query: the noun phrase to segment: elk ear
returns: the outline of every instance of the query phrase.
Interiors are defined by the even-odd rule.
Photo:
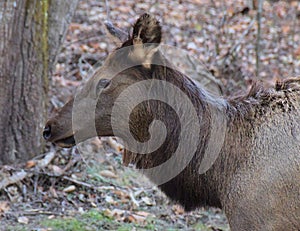
[[[136,22],[133,28],[133,43],[154,43],[159,44],[161,41],[161,27],[158,20],[153,16],[146,13],[142,15],[141,15],[137,21]]]
[[[108,32],[117,43],[124,43],[129,37],[127,33],[123,30],[114,26],[110,21],[105,21],[104,24]]]
[[[146,13],[141,15],[133,27],[132,41],[133,45],[133,49],[129,57],[134,61],[140,62],[146,67],[150,67],[152,58],[154,54],[158,49],[158,47],[161,41],[161,27],[158,20],[153,16]]]

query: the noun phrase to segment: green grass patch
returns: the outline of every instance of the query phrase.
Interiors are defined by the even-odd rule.
[[[95,210],[90,210],[90,211],[78,216],[71,218],[58,218],[49,220],[45,220],[41,223],[44,228],[50,228],[54,231],[90,231],[105,230],[130,231],[134,229],[143,230],[155,230],[155,226],[152,220],[147,221],[145,225],[141,225],[133,223],[126,223],[120,222],[106,216],[102,212]]]
[[[14,226],[7,226],[5,230],[8,231],[27,231],[28,230],[26,226],[24,225],[18,225]]]
[[[86,226],[85,222],[79,221],[78,219],[74,218],[63,218],[61,219],[57,219],[49,220],[42,222],[43,226],[50,228],[55,231],[61,231],[59,230],[70,231],[76,230],[79,231],[85,231]]]

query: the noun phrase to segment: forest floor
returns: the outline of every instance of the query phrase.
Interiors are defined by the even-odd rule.
[[[163,43],[183,49],[202,63],[224,86],[224,95],[244,94],[253,82],[261,80],[268,86],[273,84],[275,80],[300,75],[300,3],[296,1],[271,3],[265,0],[261,24],[261,33],[259,63],[259,70],[256,65],[257,31],[256,10],[245,4],[249,1],[235,0],[224,1],[218,0],[161,1],[153,0],[140,1],[128,0],[109,1],[109,12],[104,1],[89,0],[80,1],[53,72],[49,113],[63,105],[79,86],[86,82],[90,68],[104,59],[118,44],[106,33],[104,21],[109,19],[118,27],[128,31],[139,15],[145,12],[150,12],[160,20],[163,30]],[[70,149],[62,149],[48,144],[47,151],[36,158],[24,164],[12,166],[3,166],[0,170],[0,189],[6,177],[12,181],[0,190],[0,230],[37,230],[41,231],[52,230],[202,230],[230,230],[222,210],[211,208],[200,208],[196,211],[187,213],[179,206],[172,202],[144,177],[132,169],[122,166],[122,147],[115,138],[98,139],[94,138]]]

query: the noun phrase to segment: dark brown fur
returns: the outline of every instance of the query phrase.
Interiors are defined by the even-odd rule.
[[[162,191],[171,199],[178,202],[188,211],[201,206],[212,206],[222,208],[225,212],[232,230],[300,230],[300,224],[300,117],[300,78],[295,78],[277,82],[274,88],[266,89],[258,85],[254,86],[247,95],[225,100],[211,96],[204,90],[199,88],[188,78],[179,72],[169,67],[150,64],[152,59],[158,60],[162,63],[169,63],[157,49],[157,45],[150,45],[143,50],[139,50],[139,45],[149,42],[160,42],[161,36],[159,23],[152,17],[148,15],[143,15],[134,26],[132,37],[121,46],[123,47],[134,45],[127,55],[129,59],[123,59],[121,63],[114,63],[115,53],[109,57],[103,70],[98,71],[81,93],[84,97],[90,92],[94,81],[102,75],[107,75],[111,70],[130,62],[136,62],[137,66],[124,70],[111,80],[110,86],[101,93],[96,112],[96,128],[99,136],[108,136],[113,134],[110,123],[111,108],[114,101],[124,89],[134,83],[148,79],[154,79],[165,80],[179,87],[188,97],[196,109],[200,124],[199,136],[200,138],[196,153],[184,170],[171,180],[159,186]],[[139,169],[145,169],[158,166],[170,158],[176,150],[180,132],[185,128],[180,126],[178,116],[172,108],[164,103],[154,100],[150,100],[139,105],[132,111],[130,118],[130,127],[132,135],[140,142],[146,141],[150,138],[148,132],[150,123],[155,119],[163,121],[167,128],[167,137],[162,146],[152,153],[144,155],[124,150],[123,161],[125,165],[133,164]],[[219,142],[211,132],[213,116],[217,109],[225,119],[226,132],[222,147],[217,159],[209,170],[200,174],[199,169],[209,142]],[[47,140],[69,147],[70,143],[64,141],[69,135],[70,126],[63,127],[64,121],[67,117],[71,121],[70,109],[73,105],[69,103],[58,115],[50,119],[47,124],[51,126],[53,135]],[[171,169],[160,169],[160,174],[164,174]],[[156,179],[149,175],[147,176],[155,182]],[[119,129],[122,135],[122,129],[127,129],[121,126]],[[85,138],[89,138],[93,134],[87,134]],[[125,143],[127,137],[121,135]],[[143,57],[140,52],[146,52]],[[186,157],[183,152],[181,158]]]

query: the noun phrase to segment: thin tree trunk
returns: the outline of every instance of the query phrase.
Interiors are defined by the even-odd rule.
[[[261,46],[260,42],[261,38],[261,21],[262,13],[263,1],[265,0],[258,0],[257,18],[257,30],[256,47],[256,78],[259,78],[260,70],[260,60]]]
[[[64,38],[68,25],[75,10],[78,0],[63,1],[57,0],[2,0],[0,3],[0,164],[14,163],[28,159],[40,153],[43,146],[41,135],[46,116],[49,75],[51,68],[55,61],[57,53]]]

